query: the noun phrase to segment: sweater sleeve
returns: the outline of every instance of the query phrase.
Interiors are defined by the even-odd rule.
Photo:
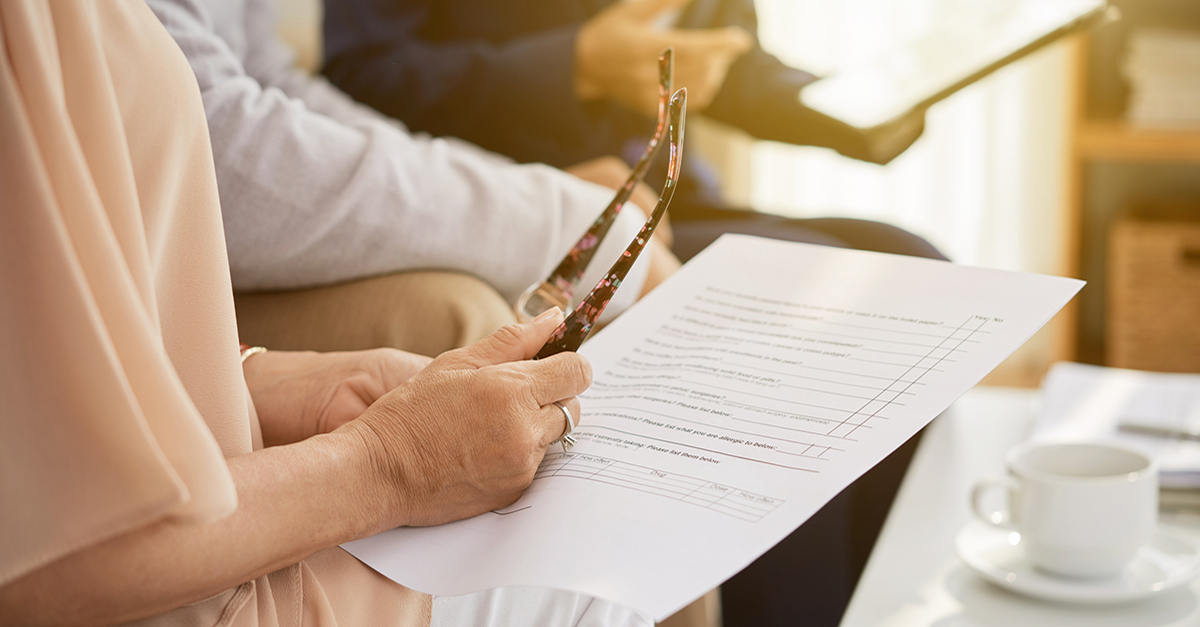
[[[739,127],[758,139],[831,148],[845,156],[878,164],[886,164],[908,148],[923,131],[923,111],[916,111],[909,117],[882,128],[863,131],[804,106],[800,100],[801,89],[818,79],[809,73],[787,66],[757,46],[734,63],[719,93],[705,113],[717,120]]]
[[[234,287],[239,290],[295,289],[402,270],[449,269],[480,276],[511,301],[529,285],[544,278],[611,199],[611,192],[544,165],[520,165],[459,142],[409,134],[404,127],[333,96],[328,86],[302,86],[292,79],[289,91],[312,94],[316,111],[278,87],[266,87],[245,72],[242,62],[213,30],[208,14],[192,0],[150,0],[150,5],[186,55],[198,80],[210,129]],[[624,211],[599,258],[615,257],[640,226],[639,211]],[[636,295],[646,270],[640,269],[630,290]]]

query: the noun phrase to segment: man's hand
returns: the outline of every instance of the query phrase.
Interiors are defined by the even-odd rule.
[[[632,169],[621,159],[615,156],[604,156],[567,167],[565,171],[581,179],[604,186],[616,191],[624,185]],[[643,211],[648,219],[658,202],[658,195],[644,183],[639,183],[633,190],[630,201]],[[655,236],[663,241],[668,248],[673,245],[673,234],[666,214],[655,231]]]
[[[576,94],[582,100],[607,99],[649,116],[657,115],[658,89],[658,55],[667,47],[675,49],[675,88],[687,87],[689,109],[703,112],[717,94],[733,62],[753,46],[753,37],[743,29],[733,26],[708,29],[680,29],[658,30],[654,24],[656,18],[665,11],[686,5],[691,0],[635,0],[613,3],[583,24],[576,39],[575,80]]]
[[[587,360],[573,351],[530,362],[563,319],[562,312],[554,308],[529,323],[504,327],[476,344],[442,354],[412,380],[378,400],[362,418],[346,425],[340,433],[354,433],[361,437],[392,502],[387,507],[392,525],[435,525],[472,516],[513,503],[530,483],[549,445],[565,431],[564,413],[552,403],[560,400],[576,418],[581,415],[577,396],[591,383],[591,369]]]
[[[924,133],[925,121],[925,109],[912,111],[904,117],[881,127],[872,130],[865,138],[868,153],[864,160],[881,165],[885,165],[909,148]]]
[[[380,397],[406,381],[429,364],[431,358],[392,349],[377,349],[368,351],[329,353],[270,351],[252,356],[244,363],[244,374],[259,418],[265,445],[270,446],[294,443],[320,433],[327,433],[356,418]]]

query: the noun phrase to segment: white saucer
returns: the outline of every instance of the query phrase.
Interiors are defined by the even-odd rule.
[[[1115,603],[1140,599],[1172,589],[1187,583],[1200,574],[1200,551],[1190,542],[1171,531],[1160,527],[1150,545],[1143,547],[1134,560],[1122,573],[1114,577],[1101,579],[1075,579],[1051,575],[1034,568],[1025,558],[1024,551],[1019,543],[1019,534],[973,520],[957,534],[955,545],[957,556],[970,567],[997,585],[1022,594],[1045,599],[1078,603]]]

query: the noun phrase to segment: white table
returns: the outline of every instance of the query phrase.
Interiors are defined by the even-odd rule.
[[[972,518],[967,501],[972,486],[979,477],[1003,472],[1005,452],[1028,436],[1035,415],[1037,398],[1036,391],[999,388],[976,388],[959,400],[927,429],[841,625],[845,627],[1139,627],[1200,626],[1200,579],[1189,586],[1129,604],[1088,606],[1042,601],[1017,595],[990,584],[958,560],[954,553],[954,537]],[[1163,521],[1184,527],[1192,540],[1200,545],[1200,517],[1165,516]]]

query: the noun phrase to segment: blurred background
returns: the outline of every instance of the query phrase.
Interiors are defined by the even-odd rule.
[[[960,264],[1080,277],[1089,283],[1074,303],[987,379],[989,384],[1036,387],[1052,362],[1064,360],[1165,371],[1200,372],[1200,0],[1110,0],[1110,14],[1098,25],[1015,62],[929,109],[924,137],[886,167],[841,157],[831,150],[761,142],[712,121],[689,118],[689,145],[704,152],[722,170],[725,194],[732,203],[799,217],[844,216],[890,222],[923,236]],[[1001,0],[757,0],[762,45],[786,62],[821,75],[864,58],[917,31],[941,11],[965,11],[977,14],[996,9]],[[314,69],[320,58],[320,0],[285,0],[279,29],[298,52],[298,63]]]

